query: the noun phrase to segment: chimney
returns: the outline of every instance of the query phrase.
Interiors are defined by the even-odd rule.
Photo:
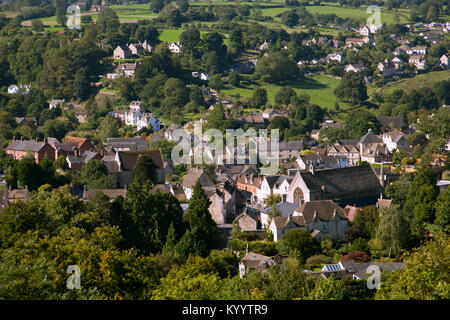
[[[17,140],[16,139],[16,136],[13,136],[13,141]]]
[[[35,140],[37,144],[39,142],[39,138],[37,138]]]
[[[46,136],[44,139],[44,143],[48,143],[48,140]]]
[[[23,141],[24,140],[23,136],[21,136],[20,141]]]

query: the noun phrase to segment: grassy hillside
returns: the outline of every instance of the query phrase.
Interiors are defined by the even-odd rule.
[[[302,92],[308,94],[311,98],[310,102],[325,108],[333,108],[336,101],[336,98],[334,94],[334,90],[339,84],[340,80],[323,75],[313,75],[315,76],[308,77],[296,82],[286,82],[282,85],[265,83],[261,84],[267,91],[268,99],[272,104],[274,101],[275,95],[282,86],[286,85],[292,87],[297,92]],[[240,96],[251,97],[253,94],[254,86],[245,86],[247,87],[229,88],[222,90],[225,94],[232,95],[240,94]],[[341,103],[341,107],[345,106]]]

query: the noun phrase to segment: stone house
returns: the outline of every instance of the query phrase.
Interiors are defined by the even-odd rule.
[[[247,252],[239,263],[239,274],[241,279],[250,272],[255,271],[262,272],[266,272],[269,267],[275,265],[275,263],[270,257],[255,253],[251,252]]]
[[[186,196],[186,199],[189,200],[192,196],[193,191],[195,184],[199,179],[202,186],[203,187],[211,187],[215,186],[212,180],[209,176],[204,168],[198,168],[194,167],[190,169],[190,170],[185,176],[181,184]]]
[[[296,204],[298,207],[309,201],[320,200],[335,200],[340,206],[359,204],[366,205],[375,204],[381,191],[381,186],[378,178],[371,166],[367,165],[334,169],[322,170],[310,172],[297,172],[289,188],[287,195],[287,201]]]
[[[16,160],[20,160],[30,154],[32,155],[38,165],[46,156],[50,160],[55,160],[55,151],[48,141],[46,137],[43,142],[38,139],[34,140],[24,140],[23,137],[20,140],[13,137],[13,141],[11,143],[6,149],[6,153],[11,156]]]
[[[114,59],[128,59],[132,57],[132,52],[128,46],[122,45],[118,45],[114,50],[114,51],[113,55]]]

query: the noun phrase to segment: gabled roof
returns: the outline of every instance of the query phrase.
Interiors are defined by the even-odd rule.
[[[143,150],[123,151],[119,151],[119,156],[122,167],[126,170],[134,170],[139,156],[144,155],[144,154],[150,156],[154,164],[159,168],[164,168],[164,164],[162,158],[161,149],[155,149],[153,150]]]
[[[274,264],[273,260],[270,257],[255,253],[251,252],[247,252],[240,262],[241,263],[247,268],[252,269],[263,270],[267,268],[267,266],[272,265]]]
[[[181,184],[182,187],[189,188],[193,188],[198,179],[199,179],[204,172],[206,175],[206,171],[203,169],[197,168],[193,167],[195,168],[191,168],[189,172],[186,174]],[[213,186],[211,185],[205,185],[208,186]]]
[[[300,207],[296,209],[296,213],[301,213],[305,219],[306,223],[312,222],[317,217],[324,221],[329,221],[333,219],[336,215],[343,219],[348,219],[343,208],[339,207],[336,203],[331,200],[316,200],[314,201],[310,201],[306,202]]]
[[[13,140],[10,145],[6,148],[6,150],[25,151],[38,152],[48,143],[44,142],[37,142],[34,140]]]

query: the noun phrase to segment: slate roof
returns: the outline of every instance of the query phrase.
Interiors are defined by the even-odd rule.
[[[286,217],[292,215],[292,214],[298,207],[298,205],[294,203],[286,202],[282,202],[276,205],[281,214],[281,216]],[[268,214],[272,209],[273,208],[269,207],[262,210],[263,213]]]
[[[144,139],[140,137],[133,137],[131,138],[107,138],[107,146],[113,148],[130,148],[130,149],[138,145],[143,145],[147,147],[144,149],[148,149],[148,142]]]
[[[361,138],[359,141],[359,143],[365,144],[374,143],[381,143],[382,141],[382,139],[381,139],[374,134],[372,132],[370,128],[367,133],[363,136]]]
[[[403,120],[402,117],[398,117],[382,116],[378,116],[377,119],[383,127],[390,127],[392,124],[393,128],[402,128],[403,124]]]
[[[249,252],[241,259],[240,263],[244,264],[245,267],[250,269],[265,270],[269,264],[270,265],[274,264],[273,260],[270,257],[255,253],[251,252]]]
[[[189,188],[193,188],[195,184],[200,177],[205,171],[202,169],[193,167],[187,174],[186,174],[181,184],[182,187]]]
[[[5,149],[7,150],[24,151],[39,152],[46,144],[46,143],[42,141],[40,142],[36,142],[36,140],[13,140],[10,145]]]
[[[304,217],[302,216],[290,216],[286,217],[273,217],[272,220],[277,230],[284,229],[291,220],[294,224],[295,224],[300,227],[305,227],[307,222],[306,222]]]
[[[315,191],[324,190],[330,194],[355,193],[371,190],[378,189],[380,188],[380,184],[378,178],[372,168],[368,166],[358,166],[343,168],[321,170],[317,171],[313,174],[310,172],[303,172],[299,173],[309,189]]]
[[[346,213],[343,208],[339,207],[336,203],[331,200],[316,200],[314,201],[305,202],[301,207],[297,208],[295,212],[302,214],[305,219],[305,223],[309,223],[315,220],[316,216],[320,218],[323,221],[329,221],[333,219],[336,215],[343,219],[347,219]]]
[[[361,279],[367,279],[370,275],[366,274],[367,268],[371,265],[375,265],[380,267],[381,271],[392,271],[404,268],[406,266],[401,262],[376,262],[360,263],[356,263],[353,261],[341,261],[342,266],[346,269],[346,271],[351,273]]]
[[[125,189],[90,189],[92,190],[87,190],[83,192],[83,200],[90,200],[95,194],[99,192],[105,194],[111,200],[113,200],[118,196],[126,197],[127,190]]]
[[[159,168],[164,168],[164,165],[162,157],[161,150],[159,149],[155,149],[153,150],[143,150],[123,151],[119,151],[119,156],[122,167],[126,170],[134,170],[137,161],[139,156],[144,154],[150,156],[154,164]]]

